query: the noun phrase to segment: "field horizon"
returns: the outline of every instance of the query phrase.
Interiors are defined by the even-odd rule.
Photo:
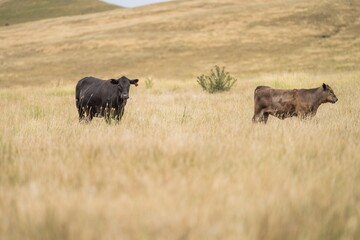
[[[360,17],[358,1],[250,1],[183,0],[132,9],[119,9],[98,13],[41,20],[0,27],[0,200],[0,239],[105,240],[109,239],[136,240],[188,239],[265,240],[360,240],[360,159],[360,67]],[[339,100],[336,104],[321,104],[315,117],[306,120],[295,118],[280,120],[270,116],[267,125],[252,123],[254,89],[261,84],[283,89],[318,88],[324,83],[331,86]],[[140,79],[139,87],[132,87],[121,124],[109,124],[97,117],[89,124],[79,124],[75,101],[75,84],[83,77],[115,78],[123,75]],[[223,66],[238,80],[229,92],[207,94],[196,81],[197,75],[208,74],[213,65]]]

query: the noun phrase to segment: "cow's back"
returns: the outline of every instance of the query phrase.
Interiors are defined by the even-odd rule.
[[[79,80],[76,86],[76,92],[84,90],[90,87],[98,87],[104,81],[102,80],[97,78],[91,77],[86,77],[80,80]]]
[[[102,105],[102,98],[106,97],[103,92],[104,92],[104,84],[105,86],[107,81],[92,77],[86,77],[78,81],[76,88],[76,98],[77,104],[78,106],[91,105]]]
[[[297,90],[296,89],[290,90],[276,89],[266,86],[260,86],[255,89],[254,95],[255,101],[263,100],[267,100],[269,101],[268,105],[274,102],[294,102],[296,98],[297,94]]]

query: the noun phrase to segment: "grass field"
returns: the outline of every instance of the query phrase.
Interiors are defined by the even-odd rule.
[[[360,135],[359,72],[315,76],[304,73],[266,75],[247,81],[240,81],[231,92],[210,95],[202,91],[195,81],[155,81],[152,89],[146,89],[143,84],[133,89],[122,122],[118,125],[106,125],[102,119],[97,119],[88,125],[78,123],[73,85],[50,85],[44,88],[17,88],[1,90],[0,143],[1,158],[0,177],[0,211],[2,215],[0,225],[0,239],[260,239],[358,239],[360,235],[359,187],[360,169],[359,139]],[[285,87],[319,87],[323,81],[332,86],[339,99],[339,103],[322,105],[315,118],[305,121],[295,119],[279,120],[272,117],[267,125],[253,125],[251,121],[253,110],[253,89],[258,84]]]
[[[145,240],[174,239],[279,240],[360,240],[360,92],[360,18],[358,1],[283,1],[193,0],[178,1],[132,9],[122,9],[86,15],[27,22],[0,27],[0,176],[0,240],[66,239],[73,240],[104,239]],[[319,88],[323,82],[329,84],[339,99],[338,103],[321,105],[315,118],[307,120],[291,119],[281,120],[270,117],[267,125],[252,125],[254,88],[259,85],[268,85],[277,88]],[[132,87],[123,119],[119,125],[107,125],[103,119],[96,119],[89,124],[79,124],[75,103],[75,85],[78,80],[89,75],[107,79],[123,75],[141,80],[138,88]],[[214,94],[204,93],[196,82],[196,76],[207,73],[215,63],[224,67],[239,80],[229,92]],[[153,78],[153,87],[146,87],[145,80]]]

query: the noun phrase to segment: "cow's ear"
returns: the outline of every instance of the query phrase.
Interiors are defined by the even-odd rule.
[[[130,80],[130,84],[135,84],[133,85],[138,86],[138,81],[140,80],[136,79],[134,80]]]
[[[325,90],[327,89],[327,86],[324,82],[322,86],[324,91]]]
[[[110,79],[111,83],[114,84],[118,84],[119,82],[119,80],[115,79]]]

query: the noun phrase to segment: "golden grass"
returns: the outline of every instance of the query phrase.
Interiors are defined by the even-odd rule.
[[[280,73],[262,75],[252,79],[240,79],[230,92],[211,95],[201,91],[195,80],[179,81],[155,81],[151,89],[144,88],[144,78],[139,88],[132,88],[124,117],[119,125],[108,125],[100,118],[89,124],[78,124],[73,84],[50,84],[45,87],[8,88],[0,90],[0,211],[0,239],[230,239],[360,239],[359,185],[360,173],[360,160],[359,141],[360,137],[359,72],[332,74]],[[253,125],[251,121],[253,110],[253,89],[259,84],[290,88],[317,87],[323,82],[329,83],[339,98],[339,103],[322,105],[314,119],[304,121],[297,119],[280,120],[271,117],[267,125]]]
[[[134,9],[124,9],[95,14],[44,20],[0,28],[0,239],[157,239],[235,239],[258,240],[297,239],[305,240],[360,239],[360,165],[360,126],[359,17],[359,1],[284,1],[194,0],[173,2]],[[308,120],[270,118],[267,125],[252,125],[253,91],[257,85],[267,85],[278,88],[311,88],[319,86],[324,82],[331,85],[340,101],[335,104],[321,105],[315,118]],[[79,124],[75,104],[74,88],[77,80],[88,75],[110,79],[124,74],[131,78],[140,78],[140,87],[132,88],[124,117],[119,125],[108,125],[101,119],[96,119],[90,124]],[[200,90],[195,77],[207,72],[215,64],[225,67],[238,81],[230,92],[210,95]],[[146,87],[146,78],[153,78],[153,87]]]

